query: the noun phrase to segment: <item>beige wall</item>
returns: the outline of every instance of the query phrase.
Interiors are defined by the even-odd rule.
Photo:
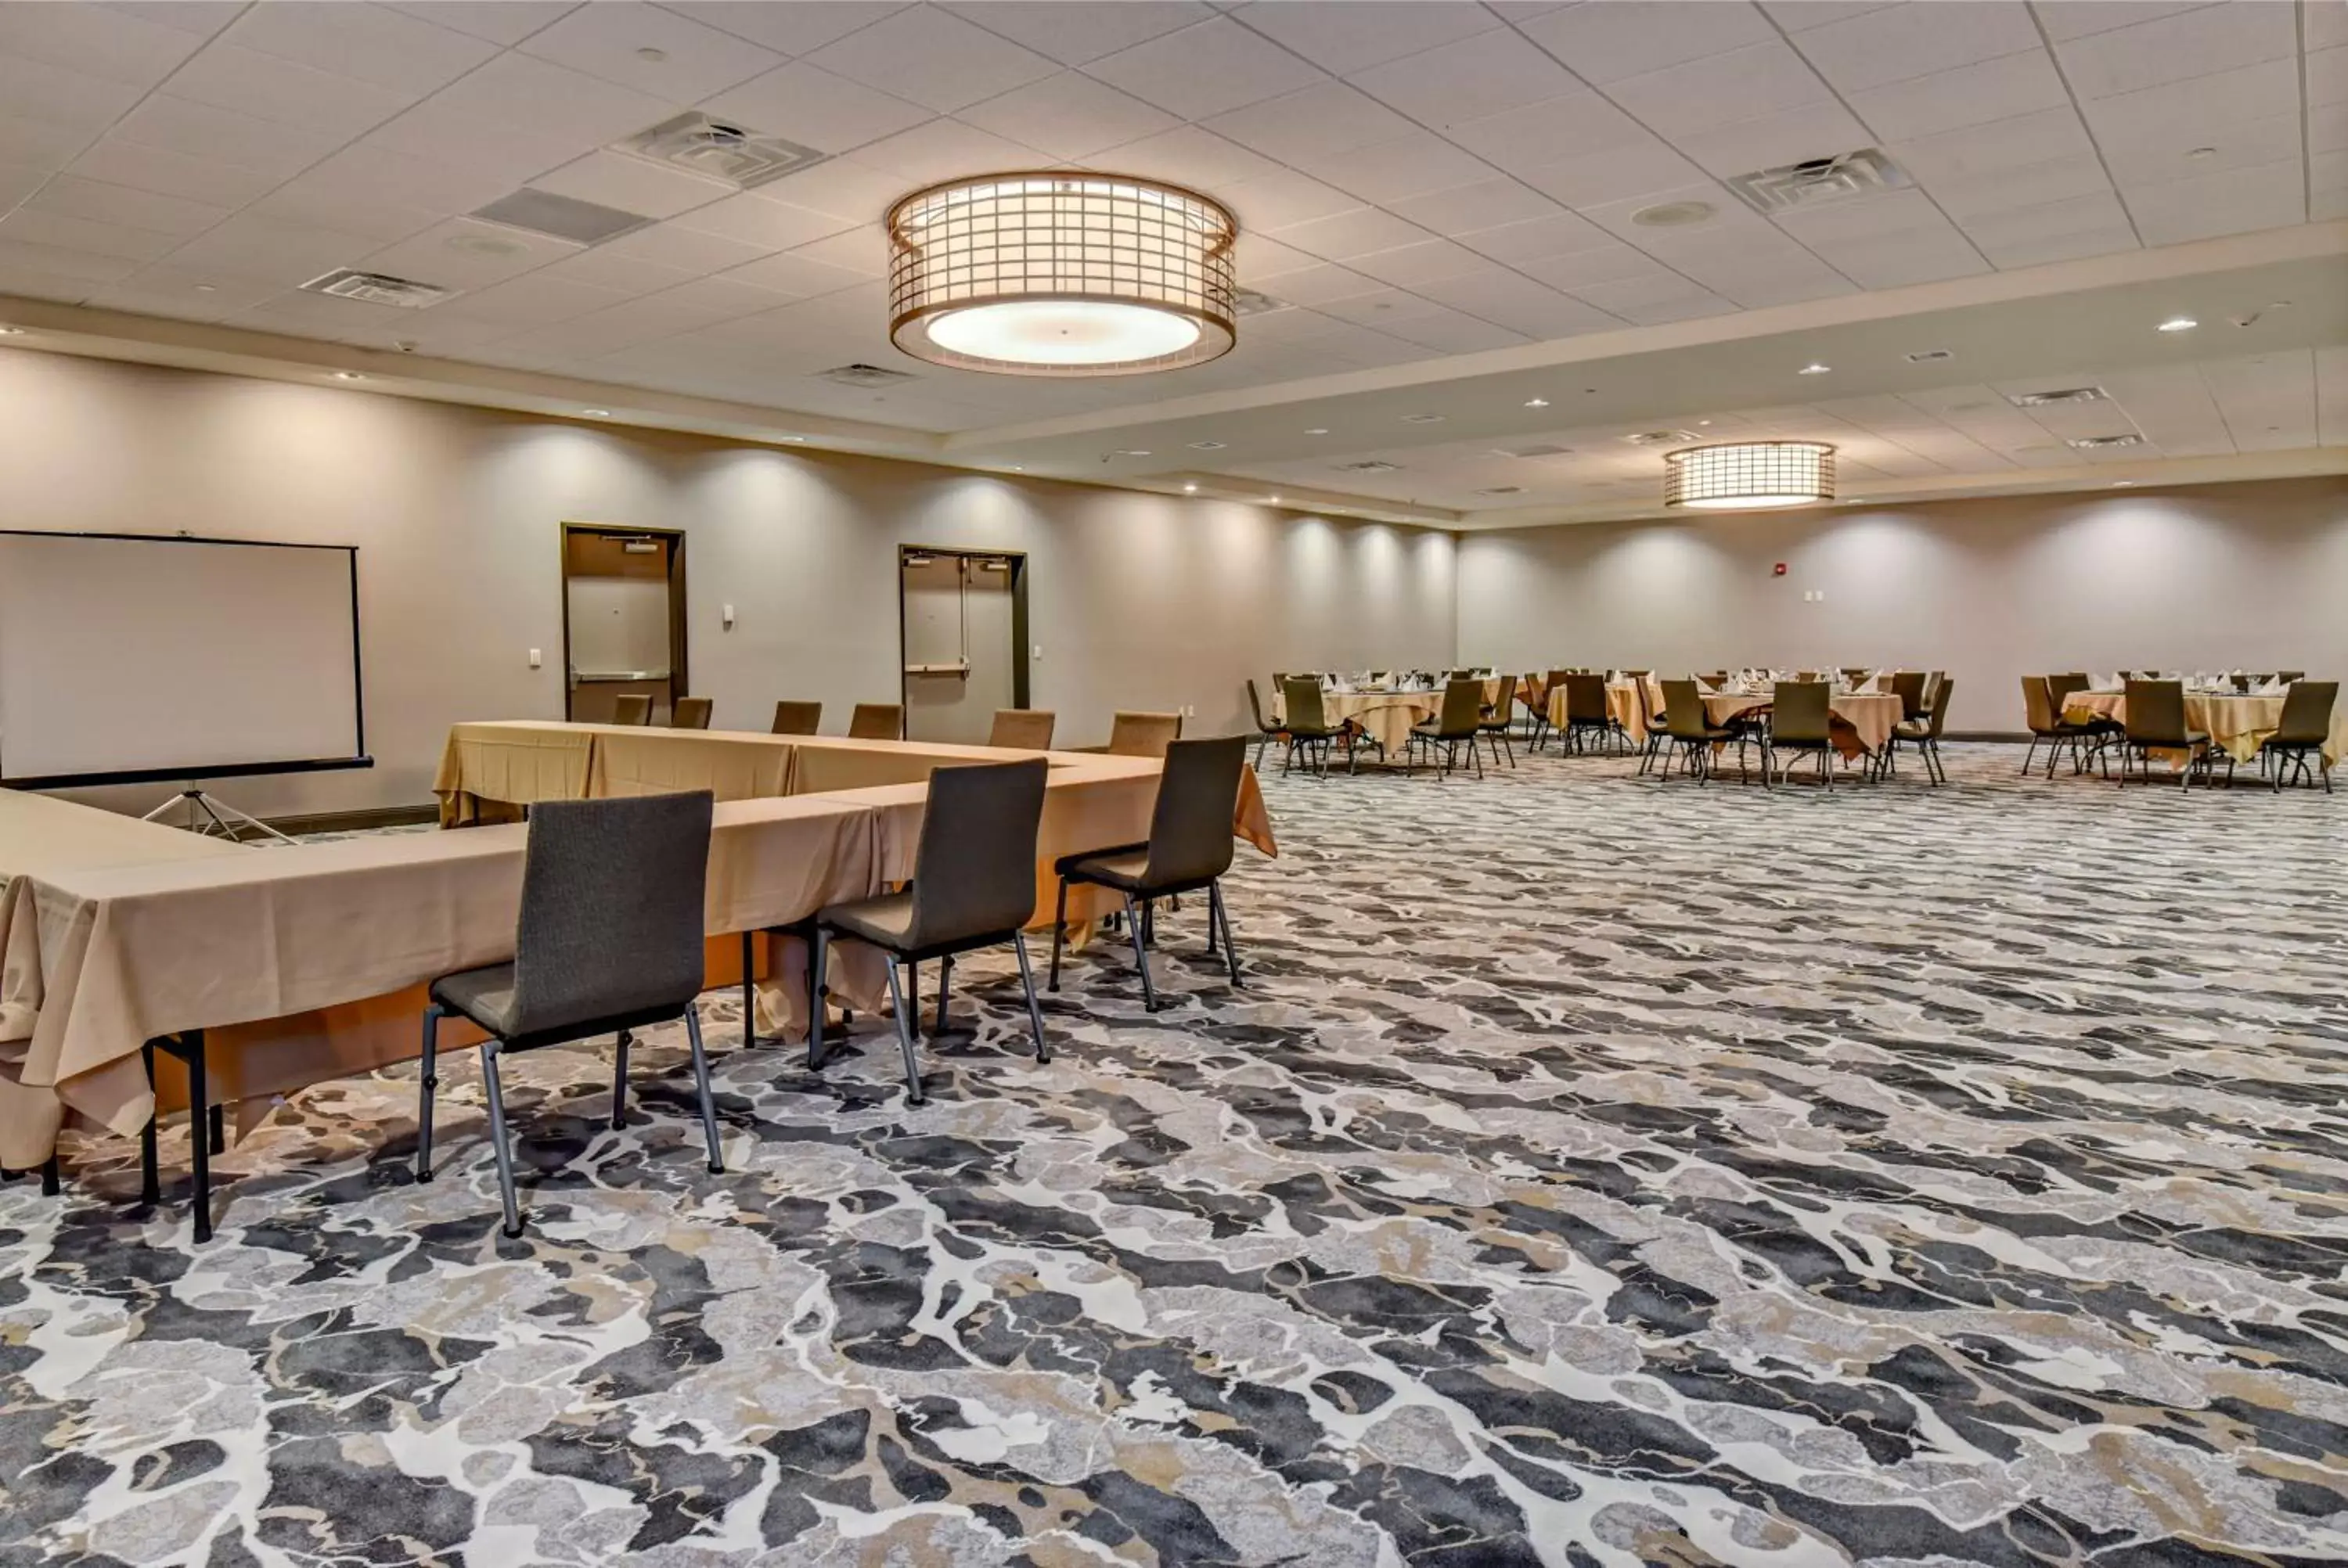
[[[311,387],[4,350],[0,365],[0,528],[197,534],[359,545],[370,772],[221,781],[223,797],[263,813],[335,811],[424,802],[448,724],[461,718],[559,717],[562,710],[559,523],[568,520],[675,528],[687,531],[693,686],[716,701],[718,724],[764,728],[777,697],[821,697],[829,730],[843,729],[850,702],[897,699],[896,545],[963,545],[1028,551],[1035,705],[1057,710],[1064,743],[1105,740],[1112,709],[1197,706],[1191,733],[1228,733],[1248,723],[1243,681],[1281,667],[1447,664],[1455,651],[1454,539],[1447,533],[1342,522],[1235,503],[1170,498],[510,415],[330,387]],[[166,790],[99,791],[106,804],[143,807]]]
[[[1458,553],[1460,658],[1514,669],[1590,663],[1685,671],[1755,664],[1797,667],[1883,664],[1948,670],[1958,683],[1949,719],[1952,731],[2020,732],[2022,674],[2069,670],[2301,668],[2327,678],[2348,672],[2348,479],[2327,478],[1710,518],[1465,534]]]

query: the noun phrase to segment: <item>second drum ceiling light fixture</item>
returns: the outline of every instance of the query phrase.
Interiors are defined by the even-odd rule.
[[[1119,375],[1176,369],[1216,359],[1236,343],[1232,251],[1238,228],[1229,210],[1208,197],[1162,182],[1106,173],[1025,172],[968,178],[927,188],[901,199],[890,210],[891,339],[915,357],[956,368],[1043,376]]]

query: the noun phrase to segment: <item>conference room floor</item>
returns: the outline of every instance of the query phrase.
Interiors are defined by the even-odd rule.
[[[2019,748],[1950,745],[1951,787],[1756,790],[1631,780],[1628,761],[1539,758],[1481,784],[1265,777],[1283,856],[1242,858],[1230,897],[1252,988],[1233,995],[1200,956],[1198,910],[1163,919],[1165,1012],[1146,1016],[1123,948],[1094,947],[1051,1009],[1056,1060],[1034,1067],[1008,961],[973,960],[922,1110],[903,1109],[892,1043],[860,1019],[857,1050],[813,1081],[778,1050],[718,1054],[730,1172],[704,1172],[676,1030],[639,1050],[639,1123],[607,1133],[608,1045],[528,1054],[509,1069],[531,1229],[502,1243],[475,1072],[443,1068],[440,1181],[411,1182],[413,1069],[314,1089],[221,1161],[220,1240],[191,1247],[183,1202],[139,1218],[129,1147],[68,1147],[110,1166],[57,1203],[15,1182],[0,1202],[0,1542],[118,1561],[769,1564],[1081,1563],[1358,1564],[2338,1562],[2348,1556],[2348,1067],[2346,805],[2322,796],[2016,780]],[[713,1041],[738,1027],[727,997],[709,998]]]

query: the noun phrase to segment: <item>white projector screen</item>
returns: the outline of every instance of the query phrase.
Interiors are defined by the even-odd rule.
[[[174,780],[366,765],[358,648],[355,548],[146,536],[0,532],[0,784],[29,787]]]

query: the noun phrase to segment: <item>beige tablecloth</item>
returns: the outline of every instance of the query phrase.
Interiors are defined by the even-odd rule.
[[[1605,682],[1605,700],[1608,714],[1622,726],[1635,746],[1644,747],[1647,733],[1645,719],[1646,708],[1642,704],[1638,681],[1623,677]],[[1544,712],[1551,726],[1562,729],[1567,722],[1568,689],[1562,682],[1547,693]],[[1660,711],[1663,705],[1659,682],[1651,676],[1647,678],[1653,709]]]
[[[2209,735],[2212,744],[2240,763],[2253,762],[2262,743],[2280,727],[2286,695],[2202,693],[2187,692],[2184,699],[2187,725]],[[2102,717],[2124,725],[2127,713],[2126,693],[2081,692],[2065,698],[2065,717],[2076,723]],[[2343,754],[2348,754],[2348,709],[2335,705],[2331,731],[2322,753],[2325,764],[2336,766]],[[2155,750],[2173,769],[2183,766],[2184,752],[2173,749]]]
[[[1828,701],[1832,738],[1843,756],[1850,757],[1879,753],[1888,743],[1904,713],[1901,701],[1896,694],[1861,692],[1831,694]],[[1715,692],[1704,696],[1708,718],[1714,725],[1726,724],[1730,720],[1772,705],[1771,694]]]
[[[1407,743],[1410,731],[1415,724],[1439,716],[1443,694],[1439,692],[1362,692],[1343,693],[1324,691],[1322,698],[1325,721],[1334,728],[1351,723],[1388,753],[1399,753]],[[1284,723],[1284,702],[1275,698],[1272,723]]]

